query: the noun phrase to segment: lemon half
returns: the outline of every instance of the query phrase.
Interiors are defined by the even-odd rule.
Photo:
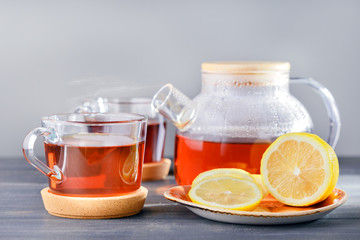
[[[337,182],[339,174],[339,168],[337,156],[331,146],[319,137],[313,134],[305,133],[290,133],[281,136],[270,145],[263,155],[261,162],[261,173],[263,182],[268,191],[278,200],[285,204],[293,206],[308,206],[322,201],[328,197],[334,188]]]

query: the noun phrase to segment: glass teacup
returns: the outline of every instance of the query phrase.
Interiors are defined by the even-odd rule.
[[[73,113],[48,116],[42,119],[42,126],[31,131],[25,138],[23,144],[23,152],[27,161],[45,175],[49,177],[49,188],[52,193],[69,196],[90,197],[116,196],[130,193],[140,189],[146,135],[147,117],[142,115],[123,113]],[[43,136],[46,159],[46,165],[34,155],[34,144],[38,136]]]

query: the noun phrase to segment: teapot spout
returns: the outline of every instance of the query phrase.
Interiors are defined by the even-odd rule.
[[[153,97],[151,105],[154,111],[158,112],[165,117],[181,131],[184,131],[188,129],[196,118],[196,109],[195,105],[192,100],[185,95],[177,89],[171,84],[166,84],[160,89],[158,91]]]

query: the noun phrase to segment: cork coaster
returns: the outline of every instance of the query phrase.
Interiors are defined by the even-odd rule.
[[[143,207],[148,191],[145,187],[140,187],[140,189],[133,193],[126,195],[111,197],[97,198],[99,197],[72,197],[59,195],[51,193],[48,187],[41,190],[41,193],[45,208],[51,215],[68,218],[87,219],[119,218],[134,215],[140,212]]]
[[[160,162],[148,163],[144,163],[143,167],[142,180],[143,181],[148,181],[161,180],[165,179],[169,172],[171,164],[171,160],[166,158],[163,158]]]

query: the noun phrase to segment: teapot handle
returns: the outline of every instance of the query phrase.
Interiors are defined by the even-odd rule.
[[[328,89],[323,86],[323,85],[311,78],[290,78],[290,83],[293,84],[304,84],[309,86],[313,88],[321,97],[323,101],[327,111],[329,119],[330,124],[328,140],[327,141],[334,149],[336,145],[340,134],[341,123],[340,118],[340,117],[337,105],[333,96]]]

